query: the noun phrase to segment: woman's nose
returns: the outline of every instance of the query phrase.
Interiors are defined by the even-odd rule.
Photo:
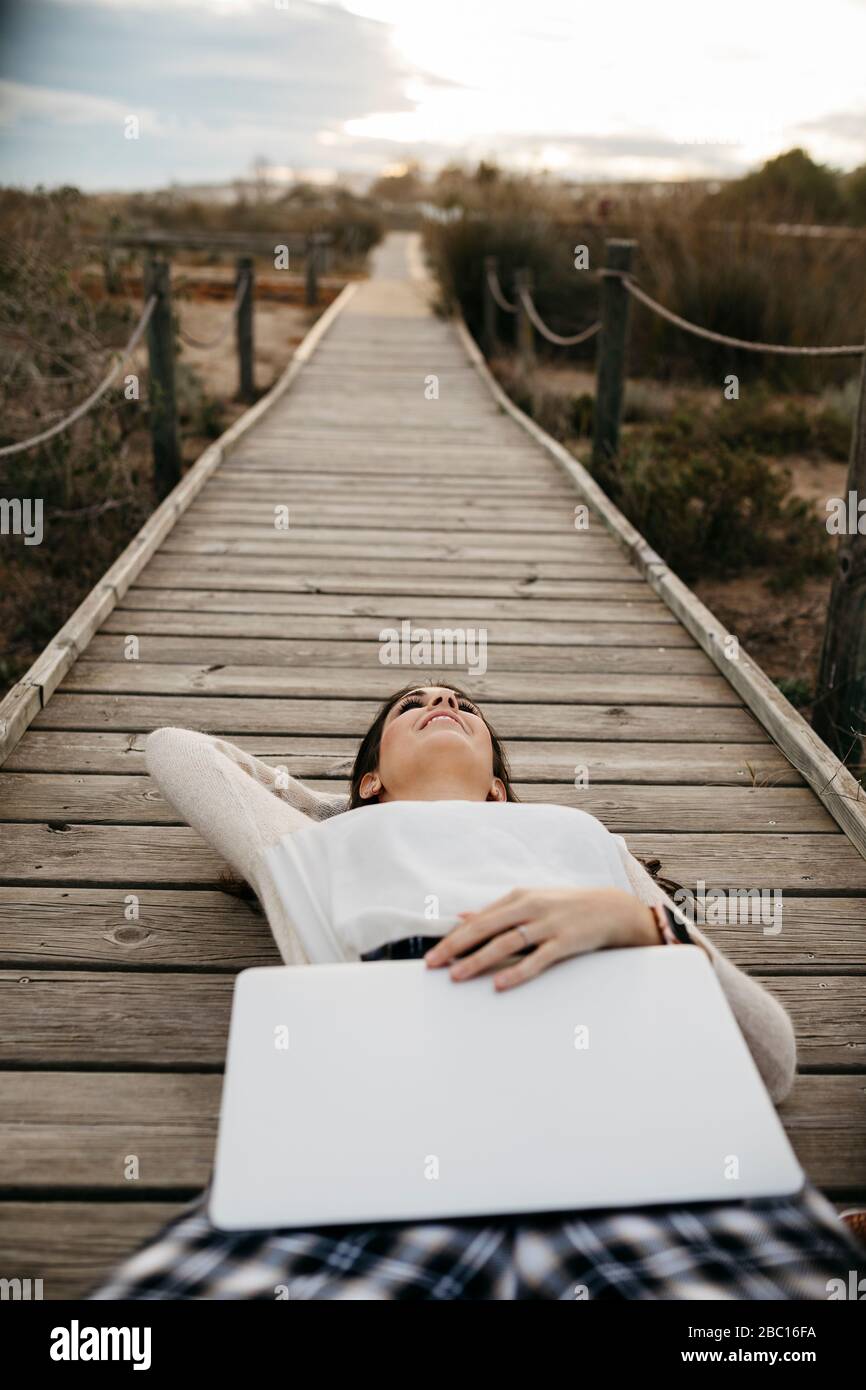
[[[446,694],[439,694],[431,699],[431,706],[435,706],[441,703],[446,703],[456,710],[457,706],[457,698],[451,691]]]

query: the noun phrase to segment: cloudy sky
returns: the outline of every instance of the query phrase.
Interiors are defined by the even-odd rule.
[[[0,182],[27,187],[73,183],[86,190],[152,188],[175,182],[217,182],[249,174],[256,158],[289,176],[373,175],[413,158],[432,168],[448,160],[490,158],[522,168],[545,168],[578,179],[659,179],[736,174],[797,143],[821,161],[846,170],[866,162],[866,0],[692,0],[356,0],[0,0]],[[139,138],[127,139],[131,116],[138,120]]]

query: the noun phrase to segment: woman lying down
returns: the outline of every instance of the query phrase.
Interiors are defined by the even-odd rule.
[[[454,687],[429,685],[405,690],[385,702],[360,745],[348,798],[317,793],[223,740],[178,728],[159,728],[146,741],[146,766],[168,801],[256,891],[285,964],[421,957],[458,981],[489,971],[495,989],[529,988],[538,974],[570,955],[614,947],[677,944],[684,930],[671,901],[627,849],[625,841],[582,810],[518,803],[503,748],[479,707]],[[276,1299],[410,1299],[827,1299],[828,1285],[864,1260],[861,1246],[809,1179],[794,1197],[540,1215],[298,1230],[220,1232],[206,1218],[207,1190],[125,1260],[89,1299]],[[706,952],[772,1099],[781,1102],[793,1085],[797,1052],[791,1020],[779,1002],[689,923],[687,936]],[[439,900],[441,931],[424,914],[432,884]]]

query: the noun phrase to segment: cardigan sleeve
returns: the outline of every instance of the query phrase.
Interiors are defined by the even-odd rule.
[[[151,733],[145,743],[146,768],[176,811],[243,874],[256,854],[311,819],[320,820],[347,808],[347,796],[314,791],[280,767],[274,768],[229,741],[201,732],[166,726]]]
[[[795,1033],[791,1018],[781,1003],[767,990],[733,963],[697,926],[689,924],[689,933],[706,951],[772,1100],[778,1105],[789,1093],[795,1080],[797,1059]],[[647,904],[665,904],[674,909],[674,902],[629,850],[623,836],[615,836],[629,881],[636,895]]]

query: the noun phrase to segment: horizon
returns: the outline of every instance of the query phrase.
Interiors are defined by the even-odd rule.
[[[434,8],[414,0],[140,0],[133,10],[122,0],[9,0],[3,5],[0,68],[0,180],[21,190],[73,185],[92,195],[162,192],[191,185],[225,187],[273,172],[272,190],[300,181],[360,186],[417,161],[427,175],[450,163],[493,162],[504,170],[583,184],[661,184],[734,179],[793,147],[801,147],[817,162],[846,173],[866,163],[866,112],[859,56],[866,50],[866,0],[825,0],[820,31],[798,22],[789,4],[730,0],[722,18],[680,0],[662,0],[638,11],[620,1],[587,15],[566,0],[550,0],[527,20],[515,0],[469,5],[443,0]]]

